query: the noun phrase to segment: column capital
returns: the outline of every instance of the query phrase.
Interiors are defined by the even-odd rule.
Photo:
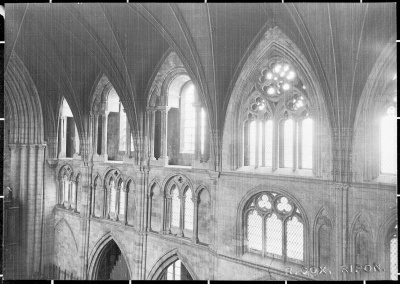
[[[146,106],[146,111],[149,112],[155,112],[157,109],[157,107],[153,106],[148,106],[147,108]]]
[[[192,201],[195,206],[197,206],[200,202],[200,198],[194,197],[190,199],[192,200]]]
[[[169,106],[157,106],[157,108],[156,109],[161,111],[163,112],[167,112],[172,108]]]

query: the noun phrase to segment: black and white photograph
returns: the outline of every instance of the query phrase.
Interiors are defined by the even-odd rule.
[[[3,280],[191,280],[302,281],[398,280],[397,157],[397,23],[395,2],[376,3],[6,3],[4,7],[4,63],[3,246]]]

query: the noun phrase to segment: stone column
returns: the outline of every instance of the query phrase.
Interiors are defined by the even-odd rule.
[[[152,203],[153,193],[150,192],[147,197],[148,201],[148,231],[149,231],[153,230],[151,228],[151,219],[152,207]]]
[[[124,196],[125,194],[125,199],[124,214],[124,222],[123,220],[124,225],[127,225],[127,221],[128,205],[128,193],[125,189],[125,191],[123,191]]]
[[[88,260],[89,254],[88,250],[89,246],[89,228],[91,204],[91,181],[91,169],[92,165],[89,165],[85,160],[81,165],[80,169],[81,197],[80,227],[81,236],[80,241],[79,257],[81,262],[81,269],[79,277],[82,279],[86,279],[87,266],[89,261]],[[84,147],[89,147],[89,145],[85,143]]]
[[[159,107],[161,114],[161,141],[160,158],[168,160],[167,151],[167,134],[168,116],[168,112],[170,108],[171,107]]]
[[[94,121],[93,122],[93,148],[94,150],[93,152],[96,156],[98,153],[97,154],[98,144],[98,123],[99,115],[97,114],[93,114],[95,115],[92,115]]]
[[[34,252],[36,239],[35,238],[35,230],[36,224],[35,220],[38,213],[36,209],[36,195],[37,157],[37,146],[32,144],[28,146],[29,155],[28,170],[28,185],[25,189],[27,192],[26,200],[26,204],[27,208],[26,215],[24,214],[22,218],[27,221],[26,226],[24,231],[26,235],[27,241],[27,249],[26,253],[27,261],[27,273],[28,277],[32,277],[34,270],[35,256]]]
[[[95,211],[95,206],[96,194],[98,193],[97,189],[97,185],[92,184],[91,186],[92,192],[91,198],[92,200],[91,212],[91,216],[94,217],[96,216]]]
[[[67,117],[61,117],[60,120],[60,134],[59,139],[61,139],[60,143],[61,147],[59,154],[59,158],[65,158],[66,156],[66,152],[67,126]]]
[[[21,148],[19,144],[9,144],[10,149],[11,153],[10,168],[10,182],[11,188],[13,192],[13,199],[18,202],[19,202],[20,192],[19,184],[20,186],[20,181],[19,177],[21,164],[20,165],[21,153]]]
[[[202,156],[203,156],[202,158],[203,162],[208,162],[208,161],[210,157],[210,148],[211,144],[210,137],[210,130],[208,116],[208,114],[205,110],[205,115],[204,119],[205,123],[204,132],[204,152]]]
[[[128,158],[132,157],[131,156],[131,136],[130,125],[128,121],[128,118],[126,118],[126,143],[125,156]]]
[[[117,187],[116,196],[115,213],[115,220],[118,221],[119,221],[119,215],[120,199],[122,189],[121,186],[119,186]]]
[[[108,120],[108,116],[109,112],[106,112],[102,114],[102,141],[101,154],[104,158],[104,160],[106,160],[108,159],[107,150],[107,132]]]
[[[199,242],[198,235],[198,208],[200,200],[198,197],[196,198],[192,198],[192,201],[194,205],[193,225],[193,229],[192,242],[197,243]]]
[[[185,196],[181,196],[179,193],[178,199],[180,200],[180,214],[179,227],[179,231],[178,235],[179,237],[183,237],[184,235],[184,222],[185,202]],[[172,207],[171,208],[172,210]]]
[[[148,131],[149,141],[148,139],[149,147],[149,157],[151,160],[155,160],[154,153],[155,125],[155,111],[156,111],[153,107],[149,107],[148,109],[147,107],[148,126]]]
[[[171,196],[167,196],[164,200],[165,200],[165,209],[164,216],[165,220],[164,221],[166,226],[165,230],[167,234],[171,234],[171,218],[168,216],[172,215],[170,214],[171,210],[172,197]]]
[[[41,225],[43,221],[44,207],[44,163],[45,149],[46,145],[37,145],[37,156],[36,167],[37,171],[36,176],[36,196],[35,194],[36,202],[36,218],[35,222],[36,226],[35,231],[35,238],[34,261],[34,272],[40,272],[43,264],[42,257],[42,244],[41,240],[42,236],[42,229]]]

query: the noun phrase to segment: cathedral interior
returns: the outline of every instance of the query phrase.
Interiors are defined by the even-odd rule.
[[[121,4],[6,4],[4,70],[5,111],[4,148],[4,279],[71,279],[90,280],[125,279],[148,280],[398,280],[397,177],[397,106],[396,3],[352,4],[279,4],[261,3],[209,4],[143,3]]]

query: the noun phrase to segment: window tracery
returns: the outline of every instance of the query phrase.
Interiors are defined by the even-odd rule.
[[[120,209],[121,203],[121,195],[123,183],[122,179],[122,175],[116,170],[112,170],[108,172],[105,178],[105,188],[104,186],[105,193],[104,204],[106,205],[105,209],[107,218],[119,221],[118,214],[122,214]],[[125,202],[123,206],[125,207]]]
[[[279,258],[285,261],[304,261],[304,237],[303,232],[304,228],[302,216],[295,204],[284,196],[280,194],[264,191],[253,196],[248,202],[244,212],[247,225],[246,228],[247,251],[259,254],[263,256],[270,256]]]
[[[273,171],[278,168],[290,168],[294,170],[299,168],[308,169],[313,169],[313,140],[314,134],[310,103],[307,95],[306,88],[296,70],[287,60],[280,58],[273,58],[260,68],[258,77],[244,106],[244,159],[244,166],[271,167]]]

